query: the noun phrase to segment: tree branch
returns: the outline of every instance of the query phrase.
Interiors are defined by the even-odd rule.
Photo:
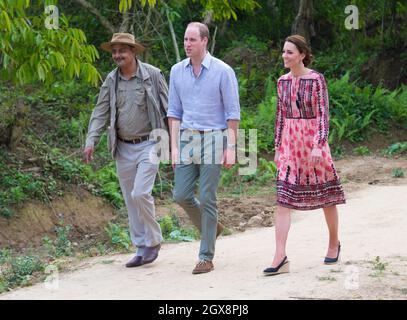
[[[79,4],[83,7],[88,10],[92,13],[98,18],[100,22],[106,29],[112,33],[112,34],[116,32],[116,28],[111,24],[109,20],[102,15],[99,10],[92,5],[92,4],[85,0],[72,0]]]
[[[129,15],[128,11],[127,11],[123,13],[123,17],[122,22],[119,29],[119,32],[123,33],[124,32],[129,32],[130,26],[130,19],[131,19]]]

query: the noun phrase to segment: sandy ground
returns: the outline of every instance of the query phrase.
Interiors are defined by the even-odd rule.
[[[27,288],[23,288],[1,295],[1,299],[239,299],[407,299],[407,185],[387,186],[371,185],[364,189],[348,194],[348,204],[339,206],[340,212],[340,237],[342,245],[342,256],[340,265],[327,266],[322,263],[327,244],[327,231],[321,210],[293,213],[293,221],[288,242],[288,257],[291,262],[291,273],[272,277],[264,277],[261,272],[271,261],[274,245],[274,227],[249,229],[242,233],[218,238],[215,261],[215,271],[205,274],[192,276],[191,272],[197,258],[199,242],[172,244],[164,244],[157,261],[150,265],[129,269],[122,266],[132,255],[117,255],[100,257],[86,260],[73,271],[55,277],[58,281],[43,283]]]

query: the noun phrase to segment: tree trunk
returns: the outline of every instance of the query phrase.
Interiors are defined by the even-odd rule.
[[[213,55],[215,47],[216,41],[216,37],[218,28],[216,25],[215,30],[212,38],[211,51],[210,49],[211,55]]]
[[[0,123],[0,145],[6,145],[11,151],[15,151],[17,147],[20,143],[24,133],[25,132],[29,122],[30,107],[24,104],[24,102],[20,99],[16,101],[16,105],[7,111],[12,114],[12,122],[5,126]]]
[[[170,19],[168,7],[166,9],[166,14],[169,25],[169,27],[173,44],[177,62],[180,62],[181,60],[181,59],[177,42],[176,37],[176,36],[171,19]]]
[[[306,39],[308,44],[312,43],[310,38],[315,37],[315,32],[313,24],[313,0],[300,0],[299,10],[294,22],[292,26],[292,34],[298,34],[302,36]]]

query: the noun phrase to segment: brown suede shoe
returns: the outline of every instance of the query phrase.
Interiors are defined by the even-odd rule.
[[[224,229],[224,226],[219,222],[217,223],[217,227],[216,238],[217,238],[221,235]]]
[[[211,271],[214,270],[214,266],[212,262],[213,261],[200,260],[195,267],[192,272],[193,274],[197,274],[206,273]]]

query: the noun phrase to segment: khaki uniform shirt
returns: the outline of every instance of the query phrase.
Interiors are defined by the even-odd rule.
[[[119,80],[117,94],[117,106],[118,110],[117,127],[119,137],[128,140],[148,135],[152,130],[150,121],[148,115],[147,108],[146,93],[143,84],[143,80],[140,72],[140,68],[138,66],[136,74],[129,79],[127,79],[119,73]]]

